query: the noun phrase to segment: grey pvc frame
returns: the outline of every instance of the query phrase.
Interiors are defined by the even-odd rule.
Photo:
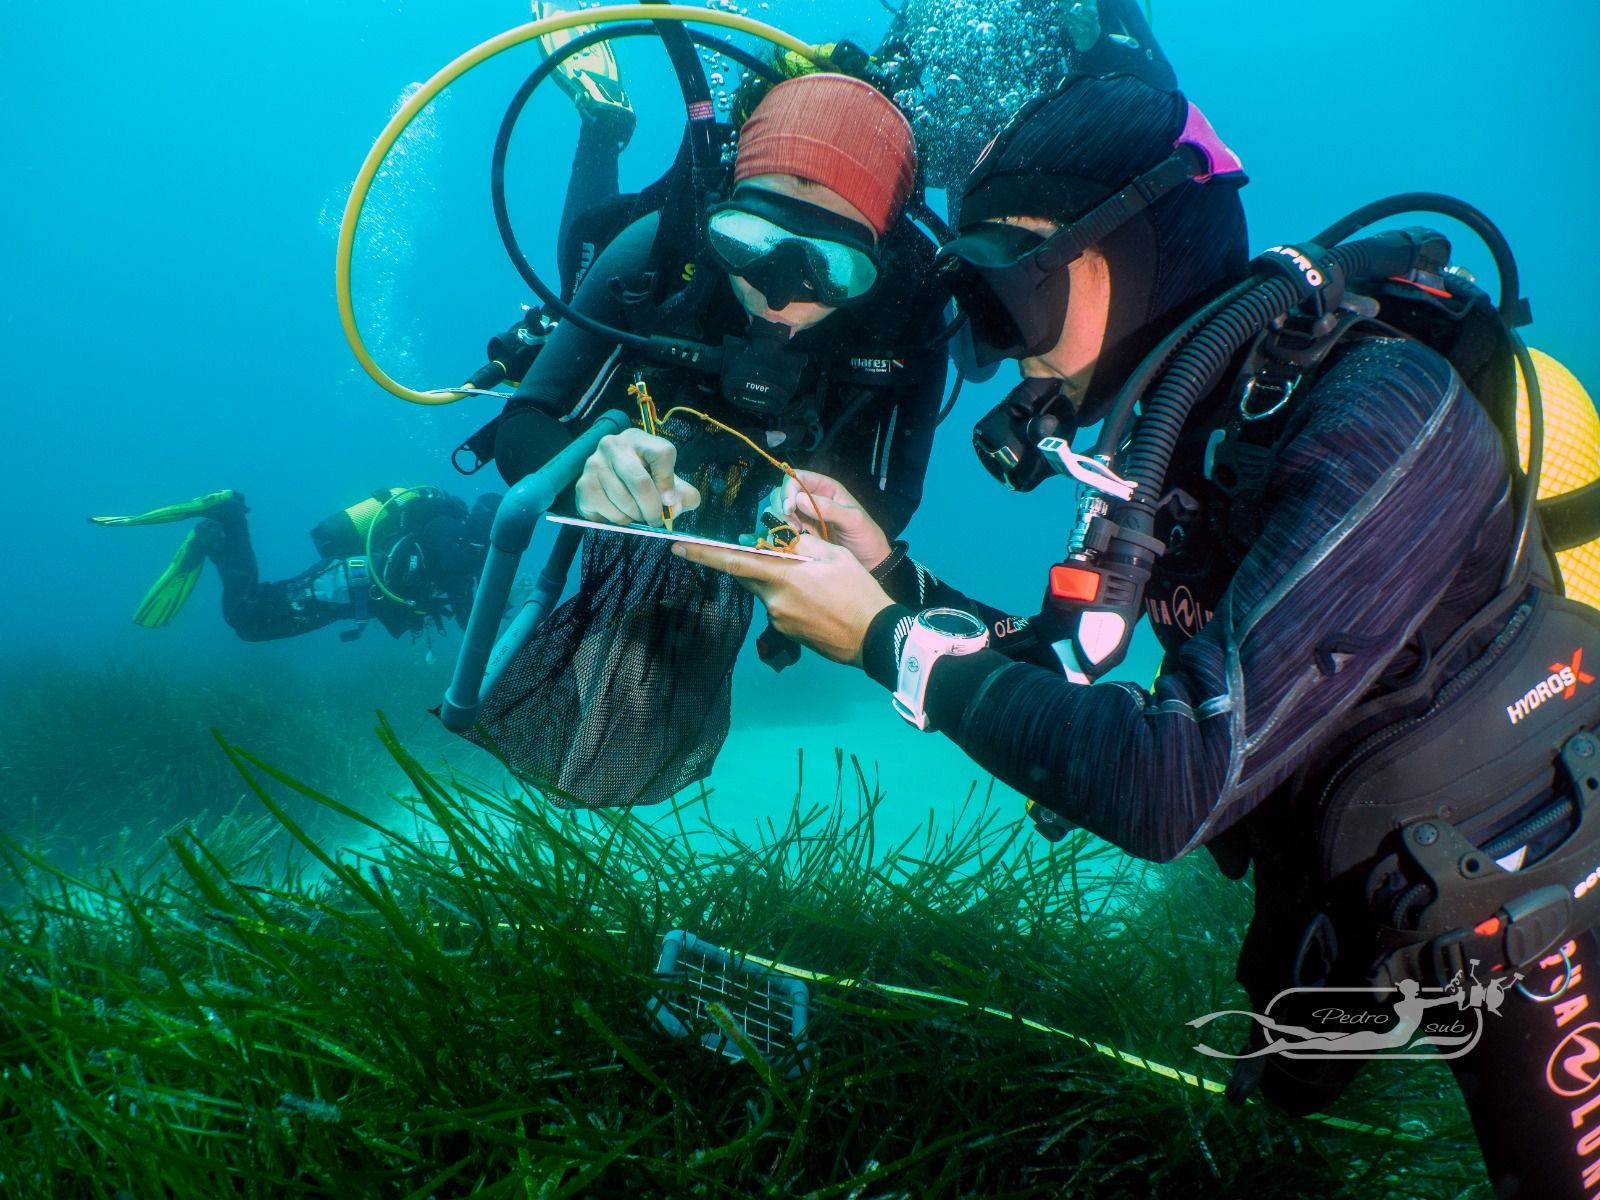
[[[482,704],[512,659],[558,599],[580,537],[576,529],[564,529],[532,595],[504,634],[496,639],[523,556],[531,542],[536,525],[558,496],[580,476],[584,464],[604,436],[626,430],[632,422],[622,411],[612,409],[601,414],[586,431],[539,470],[517,482],[500,505],[491,530],[490,545],[455,668],[440,709],[441,721],[450,731],[462,734],[473,727]]]

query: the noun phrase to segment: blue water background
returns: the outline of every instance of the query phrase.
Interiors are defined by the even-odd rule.
[[[418,696],[442,693],[458,639],[427,649],[373,630],[352,646],[326,631],[287,644],[241,645],[219,620],[212,574],[171,629],[147,632],[127,618],[181,536],[177,528],[103,530],[85,524],[87,514],[134,511],[225,486],[247,493],[264,577],[295,574],[314,558],[306,532],[327,514],[389,483],[433,482],[466,496],[501,487],[493,472],[462,481],[448,467],[449,450],[497,410],[492,400],[424,410],[391,398],[359,371],[341,334],[333,297],[334,243],[342,205],[365,152],[406,89],[469,47],[525,19],[518,5],[470,0],[378,0],[245,6],[191,2],[5,6],[0,12],[0,231],[0,394],[5,398],[0,516],[6,598],[0,674],[41,662],[144,663],[178,675],[225,672],[250,687],[282,680],[392,708],[403,695],[402,729],[427,733]],[[1375,196],[1417,188],[1455,193],[1484,209],[1510,237],[1537,320],[1528,337],[1600,385],[1600,340],[1593,335],[1593,211],[1600,180],[1599,8],[1585,0],[1512,8],[1479,0],[1321,5],[1156,1],[1154,27],[1186,90],[1248,164],[1252,245],[1303,237]],[[525,46],[476,71],[422,116],[372,195],[357,257],[357,301],[368,342],[390,374],[418,388],[451,385],[480,364],[486,336],[509,325],[528,296],[498,243],[488,200],[488,154],[506,100],[537,59]],[[1010,385],[1007,373],[967,392],[936,443],[925,502],[909,532],[916,554],[936,570],[998,604],[1029,609],[1064,538],[1072,500],[1061,485],[1018,498],[999,491],[972,459],[969,427]],[[959,794],[977,770],[897,725],[881,693],[857,674],[816,661],[774,678],[749,657],[740,665],[735,755],[747,790],[764,760],[792,795],[792,747],[808,737],[913,771],[892,799],[911,820],[940,788]],[[577,119],[553,88],[532,102],[511,153],[511,201],[524,244],[546,270]],[[641,127],[623,161],[624,187],[654,179],[676,144],[681,112],[659,49],[636,42],[619,50]],[[812,41],[846,35],[873,46],[889,22],[877,5],[775,1],[757,13]],[[1487,257],[1465,237],[1460,260],[1487,277]],[[1156,660],[1144,640],[1128,672],[1147,679]],[[367,736],[359,727],[328,730],[329,741]]]

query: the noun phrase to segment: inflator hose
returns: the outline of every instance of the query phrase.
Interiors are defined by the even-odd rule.
[[[419,391],[403,385],[384,372],[367,349],[355,317],[351,278],[356,230],[373,183],[388,154],[409,125],[442,90],[474,68],[504,51],[546,35],[578,26],[615,24],[626,21],[672,21],[701,23],[749,34],[813,60],[813,48],[781,30],[738,14],[709,9],[677,9],[657,4],[625,4],[564,12],[511,29],[476,46],[453,60],[417,89],[388,122],[366,156],[354,182],[341,222],[335,263],[335,287],[342,328],[358,362],[375,382],[392,394],[415,404],[432,405],[451,403],[467,394],[457,390]]]
[[[1413,192],[1399,194],[1376,201],[1352,212],[1312,239],[1317,244],[1326,246],[1341,242],[1363,228],[1381,220],[1407,213],[1426,213],[1448,216],[1468,227],[1482,240],[1493,256],[1500,282],[1499,311],[1509,329],[1525,324],[1528,320],[1520,294],[1519,272],[1508,241],[1494,223],[1479,209],[1454,197],[1433,192]]]
[[[1121,465],[1123,477],[1135,485],[1132,498],[1117,505],[1115,521],[1134,532],[1150,536],[1166,475],[1183,427],[1195,403],[1236,354],[1272,320],[1292,310],[1307,298],[1303,282],[1278,274],[1243,293],[1203,326],[1180,351],[1145,404],[1135,437]],[[1399,275],[1411,270],[1419,244],[1410,234],[1392,231],[1354,243],[1333,247],[1317,265],[1336,291],[1345,280]]]

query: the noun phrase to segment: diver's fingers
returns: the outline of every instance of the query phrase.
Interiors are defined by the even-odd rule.
[[[672,551],[675,555],[719,571],[737,579],[761,598],[766,586],[782,579],[782,573],[796,565],[776,556],[760,555],[699,543],[679,542],[674,544]]]
[[[638,514],[629,518],[654,526],[663,526],[662,507],[664,503],[662,491],[648,469],[640,451],[636,446],[618,445],[607,447],[602,443],[608,469],[597,473],[608,495],[623,511]],[[670,491],[670,477],[666,491]]]
[[[634,518],[629,517],[606,486],[606,481],[611,475],[611,470],[604,456],[597,450],[587,461],[575,489],[575,497],[579,514],[586,519],[616,524],[629,524]]]
[[[649,507],[634,493],[633,486],[616,472],[608,468],[597,473],[597,481],[609,502],[622,513],[625,521],[631,523],[649,523]],[[659,501],[654,508],[657,526],[662,524]],[[654,487],[645,475],[645,485],[653,491]]]
[[[830,497],[814,494],[809,497],[802,492],[788,509],[789,514],[810,529],[820,531],[820,525],[825,522],[834,528],[863,520],[865,515],[858,506],[845,504]]]
[[[621,436],[642,462],[654,484],[658,496],[666,496],[673,492],[675,484],[676,447],[669,440],[630,429]]]
[[[671,505],[675,513],[691,511],[699,507],[703,500],[702,494],[695,486],[681,477],[675,476],[669,493],[663,495],[663,500]]]
[[[845,547],[823,540],[819,536],[803,531],[793,546],[793,553],[802,560],[807,559],[817,562],[855,563],[855,556]]]
[[[586,474],[579,482],[576,489],[576,501],[579,515],[585,519],[613,524],[630,524],[630,519],[608,499],[598,480]]]
[[[808,470],[796,470],[792,476],[786,477],[784,484],[784,494],[787,507],[792,508],[795,496],[804,496],[807,490],[818,496],[827,496],[848,504],[858,504],[844,484],[829,476]]]

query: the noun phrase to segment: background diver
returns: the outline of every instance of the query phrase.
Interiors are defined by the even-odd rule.
[[[110,527],[154,525],[199,519],[199,524],[187,534],[170,564],[145,595],[134,615],[134,622],[149,629],[168,625],[187,602],[208,560],[214,564],[223,585],[222,617],[244,641],[267,641],[303,635],[343,619],[359,623],[340,637],[352,641],[374,619],[394,637],[442,628],[447,617],[465,627],[499,495],[482,495],[470,510],[464,501],[433,487],[383,489],[326,519],[310,533],[320,560],[290,579],[261,581],[249,531],[244,496],[230,489],[134,515],[89,517],[90,523]]]

